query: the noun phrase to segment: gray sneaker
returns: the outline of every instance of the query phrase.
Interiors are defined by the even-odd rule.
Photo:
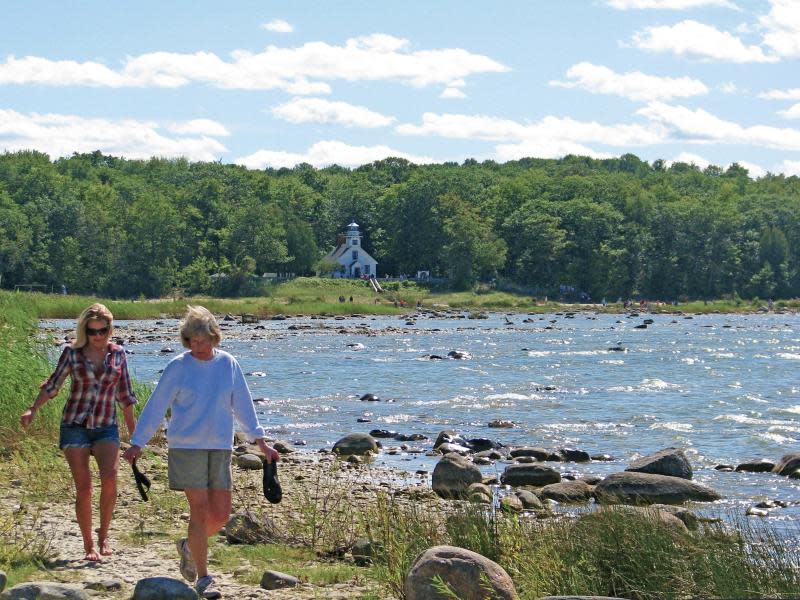
[[[196,566],[191,555],[187,538],[181,538],[176,543],[177,550],[180,555],[180,571],[182,576],[189,582],[194,582],[197,578]]]
[[[217,586],[215,579],[210,574],[199,579],[195,585],[195,588],[199,597],[206,599],[218,599],[222,597],[222,595]]]

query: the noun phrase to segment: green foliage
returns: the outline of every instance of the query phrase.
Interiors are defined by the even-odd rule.
[[[800,297],[800,178],[770,175],[752,181],[741,166],[697,168],[685,163],[644,162],[632,154],[601,160],[571,155],[560,159],[525,159],[499,164],[490,161],[418,166],[394,157],[352,170],[335,167],[317,170],[307,164],[280,170],[252,171],[239,166],[160,159],[126,160],[90,152],[51,162],[45,154],[24,151],[0,155],[0,287],[37,283],[59,290],[116,298],[157,297],[176,293],[246,296],[265,292],[249,274],[323,272],[320,258],[336,245],[336,237],[352,219],[361,225],[364,249],[377,259],[379,274],[414,275],[419,269],[449,280],[450,289],[468,290],[478,283],[498,279],[541,296],[558,297],[562,285],[599,298],[711,299],[733,294],[780,298]]]

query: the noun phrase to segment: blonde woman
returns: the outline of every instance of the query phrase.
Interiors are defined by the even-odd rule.
[[[251,395],[242,371],[235,358],[217,347],[221,340],[221,331],[212,314],[206,308],[189,306],[180,328],[181,342],[188,350],[170,361],[164,370],[159,382],[141,413],[138,426],[123,457],[133,465],[157,430],[167,410],[172,411],[167,429],[169,485],[171,489],[185,491],[190,511],[188,537],[177,541],[181,575],[193,583],[200,598],[220,598],[221,594],[213,577],[208,572],[208,537],[215,535],[229,520],[231,509],[231,459],[235,418],[249,438],[255,440],[268,462],[279,460],[278,453],[265,442],[263,429],[258,422]]]
[[[63,350],[53,374],[41,385],[40,391],[32,406],[21,415],[20,422],[23,427],[29,426],[39,409],[59,392],[67,377],[71,376],[70,392],[64,407],[60,428],[59,446],[63,451],[71,471],[76,491],[76,515],[83,540],[86,561],[102,561],[101,556],[112,554],[108,534],[117,496],[117,478],[119,459],[119,437],[115,401],[120,404],[128,431],[132,433],[136,425],[133,408],[137,400],[132,388],[124,348],[109,341],[113,330],[113,315],[104,305],[97,303],[85,309],[78,318],[75,341]],[[92,537],[92,479],[88,461],[93,454],[98,467],[101,487],[100,496],[100,523],[96,547]]]

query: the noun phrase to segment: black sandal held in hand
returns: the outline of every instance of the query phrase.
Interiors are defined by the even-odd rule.
[[[151,482],[149,478],[138,469],[135,462],[131,463],[131,464],[137,488],[143,501],[148,501],[147,491],[151,488]]]
[[[263,493],[266,499],[271,503],[276,504],[280,502],[282,498],[282,489],[277,476],[277,465],[275,460],[271,462],[263,461]]]

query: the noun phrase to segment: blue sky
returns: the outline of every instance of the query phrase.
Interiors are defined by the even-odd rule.
[[[0,25],[0,150],[38,149],[55,157],[96,150],[125,157],[175,156],[242,164],[252,168],[292,166],[299,162],[352,167],[392,155],[422,163],[490,159],[502,162],[527,156],[550,158],[572,153],[605,158],[631,152],[648,161],[659,159],[725,166],[738,161],[756,178],[768,172],[800,175],[800,0],[407,0],[403,2],[319,1],[131,2],[4,0]]]

